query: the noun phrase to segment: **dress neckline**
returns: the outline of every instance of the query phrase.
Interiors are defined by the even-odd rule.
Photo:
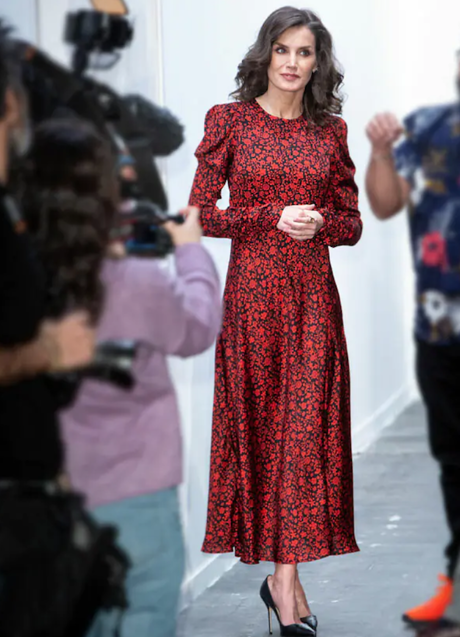
[[[261,113],[266,115],[269,119],[275,120],[286,123],[297,123],[305,120],[304,113],[295,118],[284,118],[277,116],[271,114],[262,107],[259,103],[255,97],[253,101],[254,106],[255,104],[256,109],[260,111]]]

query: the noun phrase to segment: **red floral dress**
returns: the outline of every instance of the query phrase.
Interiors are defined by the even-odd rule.
[[[210,483],[207,525],[203,551],[210,553],[233,552],[249,565],[263,560],[281,563],[298,563],[358,550],[354,535],[353,484],[350,427],[349,369],[340,301],[330,264],[329,247],[356,244],[363,230],[358,209],[353,164],[348,154],[346,123],[336,116],[321,128],[304,119],[286,120],[268,115],[256,101],[215,106],[207,113],[204,138],[196,153],[199,162],[189,202],[202,208],[202,222],[206,236],[232,238],[232,249],[226,285],[223,329],[217,343]],[[300,243],[275,228],[285,206],[314,203],[324,218],[324,226],[313,240]],[[215,207],[225,183],[229,182],[231,205],[224,210]]]

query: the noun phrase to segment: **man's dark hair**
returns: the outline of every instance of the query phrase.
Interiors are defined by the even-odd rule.
[[[0,18],[0,119],[5,115],[5,99],[7,88],[10,87],[17,90],[21,85],[20,78],[20,68],[19,61],[17,57],[14,42],[11,37],[13,30],[11,26],[7,24],[6,20]]]

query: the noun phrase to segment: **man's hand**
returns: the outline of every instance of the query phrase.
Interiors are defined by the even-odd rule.
[[[322,215],[318,212],[314,210],[315,206],[312,204],[308,205],[294,206],[289,206],[285,208],[278,223],[277,228],[297,240],[303,241],[308,240],[313,238],[321,228],[324,222]]]
[[[366,131],[368,137],[372,145],[372,151],[374,155],[391,155],[393,146],[397,142],[404,130],[396,116],[390,113],[383,113],[375,116],[367,126]]]
[[[81,368],[87,366],[93,359],[95,344],[95,331],[89,324],[89,316],[84,312],[79,312],[68,316],[59,321],[45,321],[37,338],[29,343],[8,348],[0,348],[0,385],[9,385],[26,378],[31,378],[40,374],[51,372],[63,372]]]
[[[39,339],[47,350],[50,358],[50,366],[48,371],[55,372],[63,372],[82,368],[90,364],[94,356],[95,344],[95,329],[90,325],[88,314],[84,312],[75,312],[58,321],[45,321],[42,326]]]

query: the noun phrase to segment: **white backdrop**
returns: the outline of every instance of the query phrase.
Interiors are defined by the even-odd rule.
[[[454,51],[460,44],[460,3],[456,0],[438,0],[435,12],[431,0],[403,0],[399,9],[397,0],[321,0],[312,0],[311,8],[318,11],[335,38],[338,57],[346,69],[345,90],[348,96],[344,116],[348,123],[350,151],[357,166],[357,180],[360,187],[364,230],[362,241],[357,247],[332,250],[333,266],[342,297],[352,374],[352,403],[354,451],[362,450],[415,396],[412,368],[412,282],[405,217],[383,224],[372,218],[363,189],[364,173],[369,150],[363,128],[372,115],[381,110],[394,110],[399,116],[424,103],[441,101],[453,98]],[[237,66],[268,13],[284,3],[275,0],[127,0],[136,22],[136,41],[116,70],[104,78],[121,90],[137,91],[166,104],[186,125],[187,143],[166,163],[165,172],[172,210],[186,203],[196,165],[193,153],[202,135],[205,111],[215,103],[224,102],[232,89]],[[183,491],[183,514],[188,553],[187,592],[194,596],[233,563],[233,559],[204,556],[200,551],[205,524],[213,384],[213,351],[189,361],[170,362],[180,397],[185,443],[186,480]],[[69,54],[61,42],[64,13],[69,8],[90,7],[86,0],[37,0],[39,18],[37,30],[42,46],[64,61]],[[8,14],[26,36],[34,37],[35,0],[0,0],[0,14]],[[206,240],[224,280],[230,245],[224,240]]]

